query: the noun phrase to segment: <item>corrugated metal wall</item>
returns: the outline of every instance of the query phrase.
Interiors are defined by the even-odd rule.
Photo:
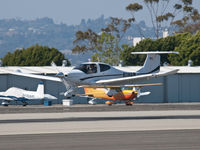
[[[180,74],[172,75],[165,77],[156,78],[142,83],[163,83],[163,85],[159,86],[145,87],[140,90],[144,92],[146,91],[150,91],[151,93],[150,95],[141,97],[136,101],[139,103],[153,103],[174,102],[200,102],[200,74],[191,74],[187,73],[189,74]],[[38,83],[40,83],[40,80],[17,76],[13,75],[1,74],[0,77],[0,91],[4,91],[11,87],[18,87],[24,89],[36,91]],[[45,87],[45,93],[47,93],[55,96],[59,99],[52,102],[55,104],[61,104],[63,98],[65,97],[59,93],[65,92],[65,86],[61,83],[50,81],[44,81]],[[74,103],[87,103],[87,99],[86,98],[82,98],[76,97],[77,98],[72,98],[74,99]],[[43,102],[39,101],[33,101],[29,103],[32,104],[40,104]],[[103,100],[99,100],[99,102],[104,102]],[[84,91],[80,89],[80,93]]]
[[[151,103],[159,102],[163,103],[172,102],[200,102],[200,74],[175,74],[177,75],[172,75],[155,79],[148,81],[148,83],[160,82],[164,84],[162,86],[146,87],[142,88],[142,91],[151,91],[151,94],[147,96],[142,97],[138,99],[138,102],[153,102]]]

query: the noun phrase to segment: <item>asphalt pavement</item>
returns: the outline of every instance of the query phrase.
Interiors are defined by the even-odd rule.
[[[61,105],[49,106],[26,106],[28,107],[16,106],[0,107],[0,149],[5,150],[27,150],[39,149],[46,150],[93,150],[135,150],[133,149],[142,150],[200,150],[200,103],[188,103],[174,104],[137,104],[133,106],[125,106],[121,104],[112,106],[100,105],[90,106],[92,105],[74,105],[69,107],[65,107]]]
[[[25,106],[19,105],[9,105],[8,107],[2,106],[0,106],[0,114],[11,113],[47,113],[66,112],[94,112],[113,111],[151,111],[170,110],[200,110],[200,103],[141,103],[137,103],[132,106],[125,106],[125,104],[115,104],[111,106],[109,106],[105,104],[89,105],[90,104],[76,104],[71,106],[55,105],[50,106],[38,105],[30,105],[23,107]]]
[[[83,133],[47,134],[22,135],[0,136],[0,146],[2,150],[33,150],[37,149],[44,150],[100,150],[200,150],[200,144],[199,140],[200,130],[167,130],[163,131],[142,131],[108,132],[103,132]]]

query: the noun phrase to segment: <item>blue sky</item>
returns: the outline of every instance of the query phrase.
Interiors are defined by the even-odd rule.
[[[125,9],[125,7],[129,4],[133,2],[141,2],[141,0],[0,0],[0,19],[9,18],[14,18],[27,19],[29,20],[37,18],[48,17],[53,18],[56,23],[60,23],[62,22],[70,25],[71,24],[79,24],[82,18],[83,19],[95,19],[99,17],[103,14],[106,17],[121,17],[126,18],[130,17],[130,15]],[[148,25],[148,23],[150,23],[149,19],[144,13],[140,14],[136,16],[141,20],[146,20]],[[200,0],[194,0],[192,1],[196,4],[193,6],[196,6],[200,8]],[[178,0],[174,0],[172,1],[176,1]]]

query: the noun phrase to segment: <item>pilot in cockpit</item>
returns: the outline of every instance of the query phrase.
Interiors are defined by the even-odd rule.
[[[88,67],[88,74],[92,73],[96,73],[97,72],[97,68],[95,64],[90,64]]]

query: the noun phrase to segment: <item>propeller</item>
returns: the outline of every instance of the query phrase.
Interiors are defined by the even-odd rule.
[[[97,98],[93,98],[87,102],[92,105],[93,105],[97,104],[96,99]]]
[[[67,77],[67,75],[70,71],[69,69],[68,71],[66,67],[65,72],[65,74],[63,71],[59,70],[58,66],[52,61],[51,66],[55,69],[57,73],[56,76],[62,78],[63,77]]]
[[[72,94],[74,90],[74,89],[72,85],[74,84],[70,83],[70,81],[67,81],[67,74],[65,74],[61,71],[58,69],[57,65],[53,62],[52,61],[51,65],[57,72],[56,76],[62,79],[62,81],[66,88],[66,92],[63,92],[59,94],[66,96],[64,97],[70,97],[74,94]]]

